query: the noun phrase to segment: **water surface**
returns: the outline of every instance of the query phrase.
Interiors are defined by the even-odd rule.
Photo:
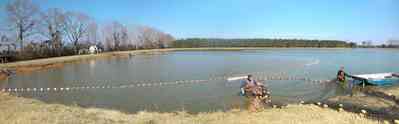
[[[213,77],[219,77],[227,75],[239,75],[251,73],[257,76],[272,75],[306,77],[316,80],[324,80],[333,79],[339,66],[345,66],[347,73],[356,74],[390,72],[399,72],[399,50],[391,49],[264,49],[262,50],[220,51],[178,51],[157,55],[138,55],[130,57],[92,60],[76,64],[67,64],[62,68],[58,68],[16,76],[2,82],[0,86],[4,88],[52,88],[90,86],[127,86],[136,84],[155,83],[180,80],[206,80]],[[190,112],[195,112],[219,110],[224,110],[239,106],[245,106],[244,99],[237,95],[240,81],[229,82],[225,80],[212,80],[193,84],[178,84],[172,85],[119,88],[92,88],[75,91],[37,92],[25,92],[13,93],[20,96],[38,99],[50,103],[58,103],[70,105],[78,105],[86,107],[95,107],[116,109],[128,112],[134,112],[142,110],[163,111],[177,111],[183,109]],[[272,91],[273,102],[280,103],[295,103],[301,100],[321,100],[336,95],[343,94],[342,90],[332,85],[310,83],[302,80],[269,80],[264,82]]]

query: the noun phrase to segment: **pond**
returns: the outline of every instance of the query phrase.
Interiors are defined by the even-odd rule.
[[[198,112],[222,110],[226,110],[236,107],[243,107],[246,99],[238,95],[241,81],[226,81],[227,77],[241,76],[252,73],[255,77],[293,77],[308,78],[314,80],[332,80],[340,66],[344,66],[346,71],[351,74],[377,73],[384,72],[399,72],[399,50],[395,49],[310,49],[288,48],[286,49],[270,49],[227,51],[175,51],[152,55],[133,55],[126,57],[115,57],[108,59],[100,59],[74,64],[67,64],[62,68],[57,68],[26,74],[18,75],[0,83],[0,88],[45,88],[58,88],[58,91],[42,92],[18,92],[12,94],[24,97],[38,99],[48,103],[57,103],[69,105],[77,105],[85,107],[93,107],[115,109],[127,112],[135,112],[143,110],[167,112],[184,110],[190,112]],[[297,103],[301,101],[316,101],[325,99],[332,96],[343,94],[343,90],[335,86],[298,79],[296,80],[270,80],[262,81],[271,91],[273,103]],[[72,88],[66,92],[64,88]],[[59,91],[61,87],[65,91]]]

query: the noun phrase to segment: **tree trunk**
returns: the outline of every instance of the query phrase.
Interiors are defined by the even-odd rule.
[[[24,51],[23,40],[23,30],[21,26],[20,25],[18,35],[18,39],[20,43],[20,48],[21,46],[20,51],[21,55]]]
[[[73,44],[74,44],[74,49],[76,55],[78,53],[78,49],[77,44],[78,46],[78,40],[75,40]]]

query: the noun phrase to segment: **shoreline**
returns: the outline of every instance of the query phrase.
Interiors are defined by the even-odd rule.
[[[77,106],[67,106],[59,104],[47,104],[38,100],[13,96],[6,93],[0,92],[0,112],[3,114],[0,117],[0,122],[12,124],[15,123],[39,123],[43,124],[64,123],[74,123],[78,124],[83,123],[103,124],[112,123],[124,124],[126,123],[149,124],[157,124],[159,123],[166,124],[185,123],[183,124],[206,123],[216,124],[223,123],[249,123],[253,124],[276,123],[287,123],[310,124],[317,124],[321,123],[330,124],[340,123],[345,124],[362,124],[389,123],[394,121],[388,120],[377,120],[361,114],[344,111],[339,111],[332,109],[309,104],[307,105],[291,105],[281,108],[274,108],[266,109],[253,113],[246,110],[235,109],[224,112],[219,111],[213,112],[204,112],[196,114],[190,114],[182,111],[159,113],[161,112],[152,112],[142,111],[137,113],[131,114],[120,112],[120,111],[96,108],[84,108]]]

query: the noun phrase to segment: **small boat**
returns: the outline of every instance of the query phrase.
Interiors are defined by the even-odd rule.
[[[369,74],[353,75],[351,76],[354,80],[356,84],[369,85],[388,85],[396,83],[399,83],[399,74],[395,73],[378,73],[374,74]]]
[[[245,79],[249,76],[238,76],[236,77],[231,77],[227,78],[227,81],[232,81]]]

